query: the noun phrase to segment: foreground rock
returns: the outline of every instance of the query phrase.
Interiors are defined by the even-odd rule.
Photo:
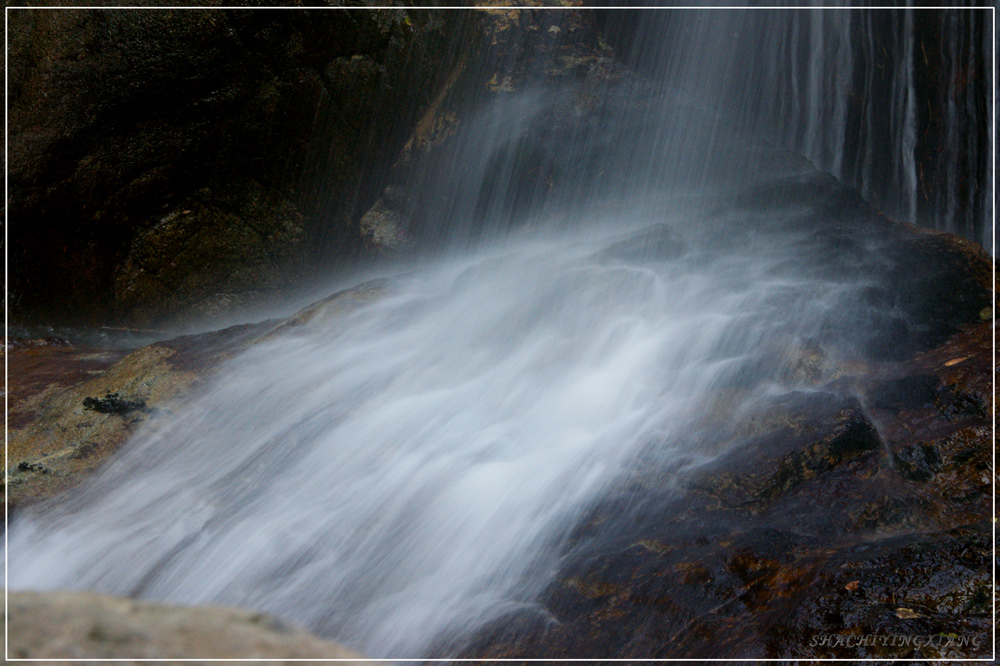
[[[6,618],[8,625],[8,654],[15,659],[43,659],[50,663],[59,663],[63,660],[98,659],[138,660],[143,659],[217,659],[242,660],[270,660],[274,663],[305,659],[338,659],[350,664],[364,657],[338,645],[322,640],[303,630],[262,614],[240,609],[217,607],[182,607],[124,599],[88,592],[9,592]]]

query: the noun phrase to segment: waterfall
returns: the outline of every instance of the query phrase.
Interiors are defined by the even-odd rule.
[[[991,152],[992,44],[989,8],[977,7],[949,9],[832,7],[771,10],[690,11],[669,9],[609,14],[601,19],[622,55],[634,66],[670,85],[697,91],[713,107],[730,109],[755,133],[809,158],[815,165],[857,188],[868,200],[894,218],[964,236],[992,250]],[[679,80],[674,62],[692,63],[689,53],[697,48],[715,59],[714,73],[697,82]],[[706,69],[690,67],[688,77]]]
[[[424,241],[449,250],[390,274],[385,296],[351,313],[314,320],[275,336],[228,361],[202,391],[147,424],[112,463],[70,496],[23,510],[10,527],[10,588],[85,588],[177,602],[245,605],[289,618],[378,658],[454,655],[472,633],[511,610],[546,617],[539,598],[565,555],[567,535],[639,462],[669,485],[729,453],[726,429],[752,414],[760,399],[813,388],[794,371],[804,348],[822,347],[825,359],[809,382],[826,381],[837,364],[907,354],[908,316],[881,283],[887,230],[854,192],[820,170],[829,169],[907,219],[923,215],[916,43],[916,12],[680,11],[656,13],[631,34],[633,49],[622,56],[655,76],[645,83],[628,78],[596,89],[532,82],[464,118],[447,159],[453,170],[419,170],[407,185],[420,201],[416,225]],[[956,188],[949,223],[967,233],[982,233],[981,205]],[[949,57],[954,73],[964,68],[972,43],[963,41]],[[952,123],[946,142],[971,145],[965,128]],[[883,82],[875,57],[884,47],[894,68]],[[705,426],[720,404],[732,415],[726,425]],[[943,174],[972,168],[968,160],[952,154]],[[956,93],[946,98],[953,118],[968,101]],[[872,97],[891,91],[891,108],[880,108]]]

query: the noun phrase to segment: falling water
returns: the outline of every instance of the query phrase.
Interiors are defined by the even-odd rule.
[[[755,133],[811,159],[815,165],[857,188],[868,200],[894,218],[962,235],[992,251],[991,102],[993,95],[991,14],[988,7],[957,7],[953,9],[837,7],[838,2],[819,2],[828,9],[700,11],[674,10],[609,13],[602,18],[610,37],[631,64],[666,83],[698,92],[711,106],[729,111]],[[693,50],[706,60],[700,67],[689,67]]]
[[[362,308],[284,331],[227,362],[204,390],[149,423],[108,467],[68,498],[22,511],[8,533],[11,588],[85,588],[184,603],[221,603],[253,607],[288,618],[379,658],[453,654],[471,633],[510,610],[544,613],[537,600],[561,560],[566,535],[641,456],[669,481],[726,454],[725,438],[696,438],[711,405],[725,403],[734,420],[752,412],[759,398],[803,388],[793,369],[803,346],[821,344],[831,364],[865,356],[888,357],[905,347],[906,314],[879,306],[882,233],[855,194],[799,156],[759,145],[724,109],[712,109],[693,84],[706,72],[717,78],[733,68],[691,45],[687,56],[708,70],[664,60],[677,74],[673,85],[628,83],[603,91],[603,103],[588,117],[576,112],[579,94],[527,87],[470,117],[456,143],[460,169],[448,179],[422,181],[424,238],[454,249],[369,288],[382,294]],[[516,206],[526,165],[558,178],[560,187],[534,192],[531,207]],[[846,46],[862,29],[829,42],[845,68],[853,58]],[[791,71],[794,90],[822,98],[813,81]],[[776,37],[775,49],[798,49],[794,38]],[[795,24],[797,31],[822,32],[822,23]]]

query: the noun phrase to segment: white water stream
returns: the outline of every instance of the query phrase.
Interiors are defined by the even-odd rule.
[[[643,449],[653,446],[674,471],[719,454],[696,449],[685,435],[713,392],[732,384],[768,386],[781,372],[781,354],[764,373],[758,365],[779,341],[786,347],[849,290],[846,284],[799,278],[782,266],[786,249],[765,236],[725,255],[703,253],[694,217],[669,216],[691,247],[680,258],[593,255],[628,231],[648,225],[651,212],[629,211],[586,232],[537,238],[527,234],[460,261],[444,261],[396,281],[393,293],[349,315],[309,324],[252,349],[229,363],[207,391],[136,437],[108,469],[64,503],[26,512],[9,534],[11,588],[91,588],[191,604],[212,602],[260,608],[305,624],[376,656],[418,656],[437,639],[467,633],[505,611],[532,603],[557,563],[558,544],[575,522]]]

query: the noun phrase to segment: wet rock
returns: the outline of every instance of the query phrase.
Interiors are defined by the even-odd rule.
[[[86,397],[83,401],[83,406],[85,410],[89,410],[104,414],[115,414],[122,415],[146,408],[146,402],[141,399],[131,400],[124,398],[117,393],[108,393],[102,398]]]
[[[946,343],[949,338],[959,332],[963,324],[971,323],[980,319],[980,311],[991,304],[993,288],[991,260],[982,247],[953,235],[937,232],[922,231],[909,239],[886,248],[886,258],[893,262],[883,284],[895,292],[896,307],[903,311],[908,321],[915,324],[906,338],[895,341],[897,359],[918,351],[926,351]]]
[[[71,346],[59,345],[14,345],[2,351],[8,367],[10,380],[7,387],[8,408],[7,417],[8,426],[15,429],[34,418],[36,408],[41,394],[53,393],[88,379],[102,372],[126,355],[124,350],[113,350],[81,344]]]
[[[260,613],[240,609],[219,607],[182,607],[113,597],[90,592],[13,592],[9,593],[5,617],[10,630],[9,655],[16,659],[43,659],[52,664],[64,659],[118,659],[131,664],[140,659],[220,659],[253,660],[271,660],[275,663],[291,663],[283,660],[336,659],[355,665],[363,657],[339,645],[322,640],[301,629]]]
[[[898,469],[903,476],[914,481],[928,481],[941,467],[941,458],[935,448],[923,443],[903,447],[901,451],[895,455],[894,459]]]
[[[359,225],[362,237],[367,245],[376,252],[397,253],[403,252],[413,247],[414,241],[406,229],[407,225],[399,212],[388,208],[385,202],[379,201],[361,219]]]
[[[580,557],[569,556],[543,599],[548,622],[519,617],[519,631],[512,635],[500,626],[488,627],[465,653],[486,657],[570,657],[582,654],[601,654],[624,658],[915,658],[913,637],[955,636],[963,641],[939,646],[930,655],[955,658],[980,657],[989,653],[990,611],[990,545],[988,524],[945,531],[886,537],[875,536],[902,527],[911,532],[915,524],[881,524],[860,542],[815,535],[810,512],[798,517],[799,529],[776,529],[747,516],[715,516],[711,507],[678,501],[663,508],[680,514],[639,542],[624,540],[582,546]],[[847,643],[842,637],[874,635],[876,643]]]
[[[155,410],[187,394],[193,387],[199,375],[176,367],[169,361],[176,351],[159,345],[151,345],[132,352],[113,365],[93,375],[58,377],[38,392],[30,393],[12,407],[21,418],[10,426],[8,446],[9,458],[7,497],[10,508],[43,498],[73,486],[94,470],[125,442],[138,425],[155,415]],[[32,381],[31,375],[24,375],[11,382]]]
[[[801,611],[778,620],[771,642],[788,657],[835,658],[971,658],[988,654],[992,623],[991,576],[989,572],[992,549],[987,523],[935,534],[896,537],[836,550],[817,568],[813,584],[796,596]]]
[[[571,658],[586,654],[619,658],[794,659],[857,659],[982,658],[991,654],[992,554],[991,532],[992,424],[979,410],[950,409],[962,397],[991,408],[992,354],[990,325],[971,316],[944,344],[900,361],[835,368],[820,388],[788,392],[757,404],[748,417],[721,409],[701,437],[715,438],[726,455],[701,467],[688,484],[674,480],[651,459],[637,460],[636,469],[576,527],[539,609],[512,614],[483,629],[459,653],[480,658]]]
[[[781,377],[783,381],[793,385],[800,384],[816,384],[824,377],[830,364],[827,352],[818,341],[813,338],[806,339],[796,339],[791,342],[787,351],[782,360],[785,369]]]
[[[926,406],[934,403],[939,385],[938,377],[930,374],[913,376],[881,382],[874,387],[868,397],[868,405],[874,409],[898,411],[904,409],[912,409]]]
[[[173,404],[193,398],[222,361],[253,345],[268,340],[274,334],[310,321],[330,320],[354,310],[388,293],[390,285],[382,279],[332,294],[285,320],[270,320],[156,342],[128,353],[104,350],[99,353],[85,346],[8,350],[8,363],[19,372],[11,375],[10,400],[7,501],[11,509],[60,493],[78,484],[101,465],[124,444],[140,425],[170,414]]]
[[[881,443],[876,429],[859,410],[849,408],[835,415],[835,423],[822,428],[826,435],[814,440],[815,432],[796,436],[792,432],[782,431],[758,437],[745,444],[724,463],[721,474],[713,475],[708,483],[717,484],[712,493],[730,503],[757,503],[766,502],[785,494],[809,480],[849,463],[861,460],[879,450]],[[790,443],[804,441],[810,442],[781,455]],[[821,429],[816,425],[801,426],[804,430]]]
[[[310,322],[321,322],[328,321],[355,311],[367,304],[378,300],[392,293],[392,283],[389,279],[379,278],[361,284],[353,288],[339,291],[304,308],[275,327],[265,336],[260,340],[263,340]]]
[[[155,327],[168,320],[176,326],[194,318],[203,323],[210,320],[213,313],[231,317],[239,313],[240,306],[252,304],[261,294],[293,284],[304,270],[307,252],[303,244],[304,218],[294,205],[275,191],[267,190],[254,181],[238,184],[224,183],[225,193],[217,193],[218,188],[205,188],[176,206],[168,213],[152,222],[135,236],[114,277],[115,308],[124,322],[133,327]]]

